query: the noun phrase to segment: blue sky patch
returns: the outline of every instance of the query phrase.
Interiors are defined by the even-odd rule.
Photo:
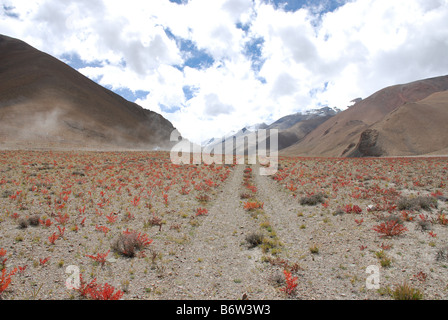
[[[273,4],[275,8],[279,9],[283,9],[285,11],[290,12],[294,12],[304,7],[312,7],[323,6],[322,13],[333,11],[347,2],[346,0],[325,0],[321,1],[307,0],[263,0],[267,3]]]
[[[181,89],[183,89],[184,95],[187,101],[188,100],[189,100],[195,96],[195,94],[198,90],[198,89],[192,86],[185,86]]]
[[[273,4],[275,8],[281,9],[292,12],[296,11],[308,4],[311,1],[307,0],[265,0],[265,2]]]
[[[59,58],[66,63],[71,67],[77,70],[82,68],[89,67],[101,67],[103,64],[99,61],[90,62],[86,62],[80,58],[80,56],[76,53],[63,53]]]
[[[251,59],[252,63],[252,69],[257,72],[259,72],[264,63],[264,61],[262,58],[262,48],[264,41],[265,40],[262,37],[258,38],[254,38],[247,42],[245,46],[245,55]]]
[[[125,99],[133,102],[137,100],[138,99],[145,99],[150,92],[148,91],[141,90],[133,91],[128,88],[123,87],[121,88],[116,89],[112,89],[112,86],[109,85],[103,86],[121,96]]]
[[[237,28],[242,30],[247,33],[248,32],[250,28],[250,24],[242,24],[241,22],[237,22],[236,25]]]
[[[325,92],[327,90],[329,82],[328,81],[324,83],[322,87],[314,88],[309,91],[309,96],[312,97],[316,97],[317,94]]]
[[[208,54],[205,50],[199,49],[193,41],[179,37],[175,36],[169,29],[170,28],[165,28],[165,32],[169,38],[175,40],[180,50],[184,55],[184,64],[181,66],[177,66],[181,71],[186,66],[197,69],[206,69],[212,66],[215,61],[212,56]]]
[[[196,69],[206,69],[214,65],[216,61],[205,49],[199,49],[194,41],[174,35],[167,26],[164,31],[168,37],[176,42],[178,47],[183,55],[183,64],[174,66],[182,71],[187,66]],[[314,8],[320,7],[319,15],[332,11],[344,4],[348,0],[323,0],[318,2],[311,0],[262,0],[278,9],[293,12],[303,7]],[[243,53],[251,62],[251,66],[259,81],[265,85],[266,79],[257,76],[265,61],[262,56],[262,52],[264,41],[263,37],[252,38],[246,42]],[[59,57],[73,68],[77,70],[87,67],[102,67],[108,61],[97,61],[89,62],[83,61],[77,53],[65,53]],[[112,90],[129,101],[135,101],[138,99],[144,99],[149,93],[149,91],[140,90],[134,92],[126,87]],[[196,94],[198,89],[191,86],[185,86],[182,88],[186,100],[192,99]],[[3,11],[6,15],[19,18],[14,11],[14,7],[3,5]],[[245,24],[238,22],[235,26],[244,31],[248,37],[252,24]],[[323,87],[312,89],[309,93],[312,97],[326,90],[327,83]],[[162,110],[169,113],[174,112],[179,109],[166,106],[161,106]],[[189,0],[168,0],[178,4],[186,4]],[[99,83],[102,77],[100,76],[93,80]],[[126,63],[123,59],[121,66],[126,68]],[[109,86],[105,87],[109,89],[113,89]]]
[[[2,8],[4,10],[2,10],[6,16],[18,19],[19,17],[19,15],[13,11],[15,8],[11,6],[3,5]]]
[[[180,110],[181,108],[178,106],[171,106],[171,107],[161,104],[159,104],[161,110],[166,113],[174,113]]]

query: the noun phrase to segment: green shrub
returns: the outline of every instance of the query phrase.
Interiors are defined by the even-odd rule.
[[[253,232],[249,234],[248,234],[245,239],[249,245],[250,248],[253,248],[258,246],[262,244],[263,243],[264,235],[259,232]]]
[[[419,300],[423,299],[423,293],[421,292],[417,289],[412,287],[408,284],[406,282],[402,284],[397,286],[396,287],[394,291],[392,291],[392,295],[393,299],[398,300]]]
[[[302,197],[300,200],[300,204],[303,205],[307,205],[311,206],[316,205],[319,203],[324,203],[324,201],[325,195],[322,193],[318,193],[308,196]]]
[[[429,210],[433,207],[437,208],[437,199],[433,197],[427,196],[418,196],[416,197],[404,197],[400,198],[397,204],[397,208],[400,210],[418,210],[422,209],[425,210]]]

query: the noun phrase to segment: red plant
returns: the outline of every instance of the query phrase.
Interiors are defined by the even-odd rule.
[[[437,192],[432,192],[431,195],[433,197],[443,196],[443,193],[440,191],[435,191]]]
[[[138,205],[140,201],[140,197],[135,196],[133,200],[131,202],[134,206],[138,206]]]
[[[109,220],[107,221],[112,224],[112,223],[116,222],[116,221],[118,218],[118,216],[113,213],[110,213],[110,215],[105,217]]]
[[[57,227],[59,231],[59,236],[62,237],[64,236],[65,230],[67,228],[63,227],[62,230],[60,226],[57,226]]]
[[[355,219],[354,221],[358,224],[356,225],[360,225],[365,221],[363,219],[359,220]]]
[[[27,265],[22,266],[24,267],[20,266],[18,266],[19,272],[20,273],[24,273],[27,267]]]
[[[413,278],[417,280],[422,282],[426,281],[427,277],[427,274],[421,271],[420,272],[414,275]]]
[[[209,211],[205,208],[198,208],[196,211],[196,216],[206,215],[208,212]]]
[[[150,245],[153,241],[152,239],[149,239],[148,235],[144,234],[138,233],[137,238],[138,246],[141,247],[145,247]]]
[[[61,203],[63,204],[55,204],[55,209],[57,210],[61,210],[65,207],[66,203]]]
[[[100,226],[96,225],[96,230],[103,232],[105,234],[107,234],[108,233],[110,229],[104,226]]]
[[[39,223],[44,226],[46,227],[50,227],[53,223],[50,219],[48,219],[45,221],[44,221],[40,219],[39,218]]]
[[[344,211],[347,213],[356,213],[358,214],[362,212],[362,209],[357,205],[353,205],[349,204],[344,207]]]
[[[0,258],[2,258],[6,255],[7,251],[3,248],[1,248],[0,251]],[[1,263],[4,269],[7,259],[8,258],[4,258]]]
[[[46,257],[48,258],[40,259],[39,258],[40,264],[41,265],[45,265],[45,263],[49,261],[50,257]]]
[[[107,252],[102,254],[98,253],[97,254],[96,256],[90,255],[85,255],[88,257],[101,264],[103,267],[106,262],[106,258],[110,251],[109,249]]]
[[[128,211],[127,211],[125,215],[127,220],[131,220],[135,218],[133,214]]]
[[[57,240],[59,236],[57,235],[55,234],[57,233],[53,233],[52,235],[48,237],[49,242],[54,245],[55,241]]]
[[[151,244],[154,241],[151,239],[149,239],[148,235],[144,234],[142,235],[140,231],[137,235],[137,232],[133,230],[126,229],[123,233],[125,235],[134,235],[136,238],[137,246],[140,247],[145,247]]]
[[[200,202],[207,202],[211,199],[210,198],[208,195],[204,194],[202,195],[196,196],[196,199]]]
[[[190,190],[186,188],[188,187],[187,186],[183,186],[180,192],[180,194],[185,195],[189,194]]]
[[[99,203],[96,204],[100,207],[98,208],[102,208],[107,204],[105,202],[101,202]]]
[[[415,218],[411,216],[410,217],[410,212],[408,211],[403,211],[402,210],[401,215],[403,219],[403,220],[407,221],[411,221]]]
[[[293,294],[298,284],[297,283],[298,277],[292,277],[292,276],[291,272],[285,269],[283,272],[284,272],[286,282],[286,286],[285,287],[280,289],[280,290],[285,292],[289,295]]]
[[[400,235],[406,231],[408,231],[408,229],[394,220],[392,220],[385,223],[381,223],[380,225],[374,226],[373,230],[382,235],[380,236],[382,237],[387,237],[396,236]]]
[[[115,288],[107,283],[105,283],[101,288],[101,286],[97,284],[89,288],[88,293],[93,300],[118,300],[122,297],[124,293],[118,289],[115,293]]]
[[[5,268],[3,268],[2,273],[0,277],[0,295],[7,289],[11,282],[11,277],[17,272],[17,268],[14,268],[8,275],[7,273],[7,269]]]
[[[244,209],[248,211],[254,210],[260,208],[262,209],[264,205],[264,203],[254,202],[248,202],[244,203]]]
[[[89,295],[90,291],[95,289],[97,287],[96,278],[91,281],[90,283],[86,283],[83,278],[81,273],[79,276],[80,283],[79,284],[79,288],[75,289],[80,293],[81,296],[86,297]]]
[[[447,225],[448,224],[448,220],[445,214],[440,213],[437,218],[437,220],[440,224],[444,225]]]
[[[291,183],[286,186],[287,188],[288,189],[293,192],[297,191],[297,187],[295,186]]]
[[[256,194],[257,190],[256,186],[250,185],[246,187],[248,188],[247,189],[251,190],[254,194],[255,192]]]
[[[54,219],[60,224],[65,225],[69,219],[69,215],[66,213],[63,217],[62,215],[59,211],[58,214],[58,216]]]

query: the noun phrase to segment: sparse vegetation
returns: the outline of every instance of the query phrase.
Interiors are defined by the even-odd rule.
[[[319,248],[317,244],[314,244],[310,246],[309,249],[312,254],[318,254],[319,252]]]
[[[399,223],[395,220],[390,220],[388,221],[379,225],[374,226],[373,230],[380,234],[382,238],[383,237],[389,237],[398,236],[402,234],[407,231],[409,230],[401,224]]]
[[[448,261],[448,246],[444,246],[446,247],[440,248],[437,252],[436,257],[436,261]]]
[[[253,248],[258,246],[262,244],[263,243],[264,235],[260,232],[252,232],[248,234],[245,239],[249,246],[249,248]]]
[[[398,300],[422,300],[423,298],[423,294],[420,290],[410,286],[409,284],[405,282],[405,283],[396,286],[396,288],[392,291],[392,295],[393,299]]]
[[[116,252],[124,256],[129,257],[134,257],[137,250],[140,250],[148,246],[153,242],[149,239],[147,235],[139,233],[135,231],[130,231],[126,230],[118,236],[116,240],[112,243],[112,249]]]
[[[24,229],[28,227],[29,225],[28,219],[22,218],[21,217],[18,221],[18,226],[20,229]]]
[[[437,199],[433,197],[427,196],[418,196],[414,197],[403,197],[399,199],[397,206],[399,210],[418,210],[422,209],[425,210],[429,210],[432,208],[437,208]]]
[[[448,254],[443,241],[448,236],[447,203],[441,200],[447,193],[445,174],[448,170],[447,159],[341,159],[281,158],[281,170],[269,178],[256,175],[257,168],[217,165],[172,165],[167,154],[139,152],[71,153],[20,152],[0,153],[0,234],[0,269],[8,286],[1,294],[2,299],[21,299],[23,294],[39,287],[43,276],[49,278],[41,287],[38,298],[58,295],[64,283],[54,275],[63,273],[66,266],[79,264],[85,281],[81,290],[69,293],[72,299],[91,299],[113,297],[120,290],[119,298],[163,299],[175,297],[198,296],[191,291],[192,286],[204,286],[213,297],[241,297],[241,290],[251,289],[247,294],[250,299],[262,297],[297,299],[340,298],[342,293],[355,299],[414,298],[433,298],[445,288],[442,284],[446,276]],[[364,289],[365,265],[372,264],[372,259],[380,269],[382,290]],[[407,288],[393,287],[397,275],[415,274]],[[321,287],[329,276],[339,287]],[[219,278],[232,280],[218,287]],[[291,272],[288,283],[284,270]],[[33,277],[26,276],[31,269]]]
[[[303,205],[314,206],[320,203],[324,203],[325,195],[322,193],[316,193],[318,194],[314,194],[303,197],[300,200],[300,204]]]

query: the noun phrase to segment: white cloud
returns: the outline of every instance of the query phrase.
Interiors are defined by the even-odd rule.
[[[328,40],[320,42],[319,52],[325,55],[325,61],[332,61],[333,79],[342,83],[347,80],[349,85],[354,87],[359,91],[359,95],[366,96],[385,86],[411,81],[431,76],[442,75],[448,71],[446,59],[442,59],[439,55],[446,51],[448,27],[443,21],[448,21],[448,1],[433,1],[431,5],[427,2],[418,0],[413,1],[403,0],[388,1],[382,0],[350,2],[334,12],[325,15],[319,33],[321,37],[327,36]],[[429,58],[435,54],[437,59]]]
[[[323,0],[316,6],[288,12],[261,0],[191,0],[181,5],[165,0],[138,1],[98,0],[68,0],[63,2],[52,0],[0,0],[0,9],[6,7],[0,15],[0,30],[7,35],[19,38],[44,51],[59,57],[65,54],[76,53],[83,61],[96,64],[80,69],[82,73],[114,89],[127,88],[132,91],[142,90],[151,93],[135,101],[140,105],[160,113],[173,122],[183,135],[197,142],[262,121],[271,122],[284,115],[326,104],[343,108],[355,97],[365,97],[386,86],[448,73],[448,24],[448,0],[350,0],[332,12],[321,12],[331,1]],[[215,61],[200,69],[183,66],[187,58],[194,58],[195,52],[181,52],[180,39],[190,41],[197,49],[208,54]],[[247,55],[247,46],[256,40],[260,51]],[[183,91],[185,87],[194,88],[194,94],[188,100]]]
[[[205,113],[206,116],[217,116],[221,114],[228,114],[233,113],[234,109],[232,105],[222,103],[217,95],[213,93],[212,93],[205,95],[204,99]]]

